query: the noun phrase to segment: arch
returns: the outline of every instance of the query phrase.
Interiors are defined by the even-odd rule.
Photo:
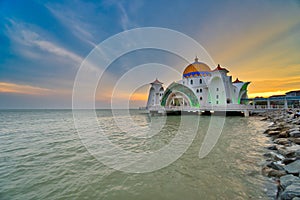
[[[198,90],[197,88],[196,93],[199,93],[199,89]]]
[[[193,84],[193,80],[191,78],[190,83],[192,86]]]
[[[202,84],[203,83],[201,77],[199,80],[199,84]]]
[[[186,97],[186,99],[188,102],[189,106],[194,107],[199,107],[199,102],[197,97],[193,91],[189,88],[181,84],[173,82],[167,89],[166,89],[161,102],[161,106],[168,106],[168,99],[174,95],[179,94],[183,96],[181,97]]]
[[[243,84],[239,92],[238,99],[238,104],[247,104],[247,102],[243,102],[242,100],[248,98],[247,93],[247,88],[250,83],[251,82],[247,82]]]

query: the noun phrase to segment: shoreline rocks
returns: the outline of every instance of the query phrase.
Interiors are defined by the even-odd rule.
[[[278,190],[275,199],[290,200],[296,199],[300,199],[300,140],[300,117],[294,119],[294,115],[289,113],[285,110],[276,111],[268,112],[262,114],[259,116],[265,117],[261,120],[273,122],[265,131],[264,134],[271,139],[272,145],[266,147],[267,151],[264,155],[267,160],[262,168],[262,174],[269,177],[272,177],[278,186]]]

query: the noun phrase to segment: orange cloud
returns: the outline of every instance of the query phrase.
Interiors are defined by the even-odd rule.
[[[133,101],[147,101],[148,97],[148,94],[146,93],[134,93],[130,96],[130,100]]]
[[[4,82],[0,82],[0,93],[14,93],[18,94],[35,95],[44,95],[50,93],[48,92],[52,92],[52,90],[44,88],[27,85],[16,84],[12,83]]]
[[[249,95],[250,97],[261,96],[267,97],[267,96],[284,94],[289,91],[294,90],[299,90],[300,88],[300,76],[294,76],[296,77],[278,79],[260,80],[253,81],[249,86]]]

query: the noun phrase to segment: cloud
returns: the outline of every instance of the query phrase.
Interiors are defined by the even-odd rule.
[[[43,58],[44,55],[39,52],[42,51],[44,53],[49,53],[55,56],[70,60],[79,66],[79,65],[83,60],[83,58],[73,52],[66,49],[59,45],[45,39],[40,35],[36,32],[30,30],[28,29],[32,26],[27,24],[22,23],[18,23],[11,19],[9,19],[11,26],[6,26],[7,32],[7,36],[14,42],[16,51],[26,57],[33,58]],[[38,48],[40,51],[37,51]]]
[[[273,95],[284,94],[289,91],[294,90],[298,90],[300,87],[300,76],[295,76],[293,77],[277,79],[269,79],[253,81],[249,86],[249,96],[253,97],[258,96],[268,96]]]
[[[92,46],[96,46],[95,42],[96,40],[93,33],[97,32],[93,23],[95,18],[99,18],[103,20],[104,16],[99,16],[100,14],[95,12],[96,6],[92,3],[74,1],[72,6],[66,6],[62,4],[58,4],[48,3],[46,7],[53,15],[57,19],[76,37],[82,41],[87,43]]]
[[[84,59],[74,53],[63,48],[48,41],[40,40],[34,40],[33,39],[32,44],[37,46],[41,49],[48,52],[56,55],[59,56],[63,57],[68,58],[76,63],[80,64],[83,60]]]
[[[121,17],[120,22],[123,29],[124,30],[128,30],[128,29],[131,24],[127,13],[123,5],[121,4],[123,3],[117,3],[117,5],[119,9],[121,12]]]
[[[33,86],[28,85],[24,85],[12,83],[4,82],[0,82],[0,93],[13,93],[17,94],[34,95],[46,95],[50,94],[57,93],[56,91],[50,89]]]

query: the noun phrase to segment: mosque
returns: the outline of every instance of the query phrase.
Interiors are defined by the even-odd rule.
[[[147,104],[147,109],[151,111],[171,109],[186,110],[202,110],[221,107],[233,107],[238,108],[247,103],[242,100],[248,98],[247,93],[247,88],[250,83],[241,81],[238,78],[234,81],[232,81],[232,76],[228,76],[228,70],[219,65],[213,69],[203,62],[199,62],[198,58],[196,57],[194,62],[186,67],[183,72],[181,80],[172,83],[165,89],[160,81],[156,79],[155,81],[151,83]]]

